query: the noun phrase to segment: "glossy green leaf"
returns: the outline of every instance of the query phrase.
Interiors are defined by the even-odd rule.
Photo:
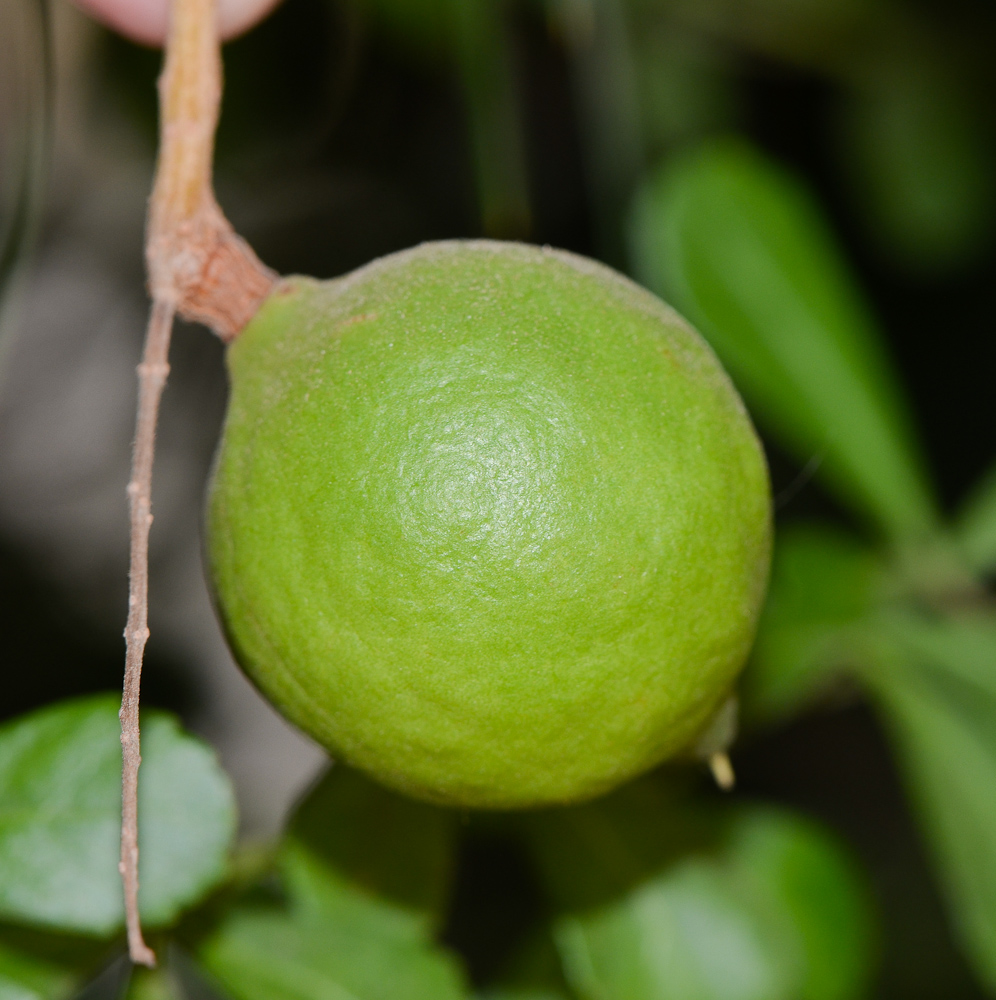
[[[935,526],[936,514],[896,383],[873,323],[818,208],[798,183],[744,142],[730,140],[709,143],[666,164],[638,196],[632,221],[634,264],[639,277],[685,313],[714,346],[755,413],[803,460],[822,456],[820,472],[845,499],[894,536],[923,534]]]
[[[358,771],[336,764],[302,803],[294,817],[282,863],[285,875],[300,906],[341,919],[361,920],[364,927],[378,924],[382,932],[415,939],[428,938],[438,928],[446,904],[452,872],[456,814],[403,797],[378,785]]]
[[[956,526],[957,537],[963,552],[972,566],[982,572],[996,572],[996,467],[993,467],[969,498],[960,514]]]
[[[811,823],[774,810],[754,809],[683,819],[678,801],[659,800],[660,812],[653,816],[649,796],[616,795],[595,804],[532,819],[531,839],[549,891],[559,905],[554,931],[570,984],[583,1000],[845,1000],[861,996],[872,967],[873,926],[863,886],[853,865],[832,838]],[[568,878],[572,869],[577,880],[588,887],[579,894]],[[653,841],[666,845],[653,863]],[[632,823],[642,813],[641,825]]]
[[[745,717],[763,721],[782,720],[819,696],[840,677],[840,672],[861,658],[867,620],[883,589],[884,571],[871,551],[847,533],[825,526],[792,526],[777,534],[768,599],[761,620],[752,659],[742,682],[742,698]]]
[[[0,915],[5,919],[100,935],[113,934],[123,923],[122,889],[118,871],[121,762],[117,697],[103,695],[59,703],[0,727]],[[187,906],[199,899],[223,876],[236,822],[233,791],[209,747],[182,732],[174,719],[158,712],[144,715],[139,799],[140,827],[140,903],[144,921],[151,926],[169,923]]]
[[[893,730],[910,789],[931,843],[955,929],[981,980],[996,992],[996,697],[945,668],[921,650],[918,656],[905,650],[881,662],[867,676],[877,693]]]

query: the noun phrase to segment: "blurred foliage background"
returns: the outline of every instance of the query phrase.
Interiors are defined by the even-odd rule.
[[[236,226],[278,272],[332,276],[420,240],[483,235],[552,244],[603,259],[658,291],[700,326],[732,372],[765,438],[776,500],[779,540],[769,607],[743,688],[732,817],[719,833],[660,833],[680,843],[621,846],[613,891],[595,886],[581,908],[618,900],[593,920],[561,916],[553,929],[571,987],[581,998],[960,999],[996,995],[996,499],[993,376],[996,364],[992,301],[996,264],[996,9],[986,0],[289,0],[267,22],[225,48],[226,92],[216,160],[219,199]],[[121,671],[127,537],[124,494],[143,306],[140,228],[154,153],[158,53],[139,48],[53,6],[54,110],[47,203],[32,269],[6,307],[0,393],[0,610],[6,719],[57,698],[117,687]],[[225,402],[222,349],[200,330],[178,331],[156,474],[152,630],[145,696],[214,741],[238,789],[244,834],[269,836],[323,763],[321,753],[283,725],[240,678],[216,630],[198,563],[200,499]],[[510,975],[547,987],[548,946],[529,944],[551,898],[575,913],[577,882],[557,871],[561,846],[593,829],[614,842],[658,828],[646,796],[690,795],[699,809],[724,808],[701,772],[583,810],[574,833],[551,820],[513,838],[501,823],[465,823],[443,935],[482,990]],[[689,940],[727,957],[728,981],[672,965],[651,974],[623,946],[641,934],[667,933],[695,912],[706,922]],[[774,947],[780,958],[737,958],[734,928],[762,913],[797,927],[837,912],[836,928]],[[785,885],[744,918],[742,877],[770,870],[841,874],[797,891],[827,904],[810,912]],[[210,943],[202,960],[239,997],[238,972],[257,926]],[[308,857],[285,848],[289,886]],[[691,843],[707,853],[659,873]],[[754,811],[759,801],[795,809],[791,814]],[[812,862],[778,868],[793,850]],[[854,861],[819,839],[833,833]]]

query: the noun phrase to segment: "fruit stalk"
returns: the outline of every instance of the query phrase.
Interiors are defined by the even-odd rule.
[[[174,315],[204,323],[228,343],[250,321],[277,277],[260,262],[248,244],[238,236],[217,205],[212,188],[212,156],[221,95],[221,62],[214,0],[172,0],[164,71],[159,82],[161,120],[159,153],[148,218],[146,258],[152,303],[143,358],[138,368],[139,393],[131,477],[128,487],[131,527],[128,619],[126,626],[126,663],[120,719],[123,757],[121,863],[129,953],[133,962],[153,967],[157,959],[143,940],[138,905],[138,776],[140,757],[139,703],[142,663],[148,635],[148,542],[151,523],[151,482],[159,404],[169,370],[168,353]]]
[[[149,211],[146,254],[150,291],[154,301],[173,300],[181,317],[206,324],[226,343],[235,338],[268,295],[277,277],[235,232],[216,202],[212,185],[212,157],[221,96],[221,62],[214,0],[172,0],[170,26],[164,71],[160,80],[160,149]]]

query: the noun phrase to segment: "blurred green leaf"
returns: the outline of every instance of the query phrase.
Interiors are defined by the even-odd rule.
[[[724,45],[794,66],[803,66],[821,73],[838,63],[841,54],[853,48],[856,38],[868,37],[870,32],[895,30],[893,24],[881,22],[884,5],[861,0],[721,0],[717,3],[698,0],[673,0],[665,5],[656,0],[629,0],[635,6],[662,7],[675,12],[680,20],[719,39]]]
[[[95,973],[106,965],[109,957],[107,943],[89,937],[3,923],[0,927],[0,998],[13,1000],[18,997],[28,1000],[59,1000],[76,995],[82,985],[90,981]]]
[[[639,85],[633,41],[639,31],[625,0],[543,0],[549,27],[568,55],[574,94],[574,114],[583,157],[584,176],[591,216],[592,235],[602,262],[621,267],[625,257],[625,209],[645,164],[645,138],[642,127]]]
[[[523,131],[504,16],[505,6],[500,0],[450,0],[450,14],[456,60],[462,84],[475,167],[479,206],[485,235],[506,238],[527,236],[531,225]]]
[[[0,1000],[58,1000],[72,995],[79,984],[79,978],[73,969],[50,958],[39,956],[18,948],[0,938]]]
[[[922,653],[915,659],[905,652],[885,656],[866,676],[878,695],[893,729],[908,783],[933,848],[955,929],[981,980],[996,991],[996,698],[954,674]]]
[[[972,567],[981,572],[996,572],[996,466],[993,466],[969,497],[960,514],[956,523],[957,538],[964,553]]]
[[[669,864],[688,853],[717,843],[722,831],[714,814],[701,808],[682,785],[652,775],[627,784],[607,796],[579,806],[538,811],[517,819],[536,859],[543,884],[555,907],[566,912],[595,910],[628,893]]]
[[[451,39],[450,25],[451,11],[451,0],[361,0],[361,6],[370,10],[381,24],[385,26],[397,40],[436,58],[446,49]]]
[[[756,809],[745,812],[733,827],[726,854],[736,882],[747,887],[760,918],[767,923],[770,936],[783,942],[783,955],[798,954],[801,981],[796,995],[802,1000],[842,1000],[863,995],[871,971],[876,935],[869,901],[861,877],[853,861],[826,832],[813,823],[780,811]]]
[[[771,722],[787,717],[824,692],[860,655],[868,617],[882,591],[884,571],[871,551],[847,533],[827,526],[808,525],[786,527],[776,538],[770,587],[751,661],[741,686],[745,717]]]
[[[553,939],[550,925],[545,923],[528,935],[525,945],[517,950],[501,975],[480,994],[480,1000],[566,1000],[573,995],[565,980],[560,957]]]
[[[899,263],[919,269],[948,268],[962,263],[982,246],[992,226],[994,203],[991,179],[994,167],[990,136],[984,126],[986,113],[973,105],[973,95],[941,61],[914,47],[905,47],[884,58],[880,52],[844,104],[841,115],[842,148],[867,220],[884,249]]]
[[[773,942],[768,942],[721,871],[705,860],[689,858],[615,905],[584,916],[564,916],[557,922],[557,935],[570,981],[581,997],[602,1000],[714,1000],[789,1000],[792,983],[787,970],[782,967]]]
[[[384,932],[414,939],[428,939],[439,926],[446,906],[452,872],[456,816],[452,812],[403,797],[375,783],[357,771],[337,763],[300,805],[292,822],[282,861],[285,876],[299,907],[338,918],[360,920],[364,927],[377,922]]]
[[[146,969],[136,965],[131,971],[124,1000],[185,1000],[184,992],[169,968]]]
[[[728,48],[700,32],[692,31],[670,19],[636,18],[632,37],[634,64],[639,92],[643,131],[648,147],[657,151],[731,125],[738,109],[738,97],[734,83],[732,62]],[[655,14],[661,8],[654,5]]]
[[[202,964],[236,1000],[457,1000],[465,995],[458,964],[441,949],[430,944],[409,920],[400,919],[397,907],[379,906],[372,898],[346,884],[341,876],[297,840],[286,845],[281,863],[288,898],[285,906],[241,906],[228,913],[199,949]],[[348,825],[350,818],[342,816],[339,821]]]
[[[851,864],[832,840],[811,824],[772,810],[744,810],[726,825],[726,834],[718,847],[685,854],[601,906],[562,913],[555,922],[555,932],[569,981],[584,1000],[847,1000],[861,995],[871,968],[872,925],[863,890]],[[578,867],[592,863],[586,855]]]
[[[478,995],[479,1000],[567,1000],[566,994],[547,990],[524,987],[509,987],[485,991]]]
[[[401,942],[356,933],[332,920],[311,920],[298,913],[273,910],[235,909],[200,951],[204,966],[236,1000],[451,1000],[465,996],[455,962],[443,953],[422,944]]]
[[[117,697],[103,695],[58,703],[0,727],[0,917],[101,936],[115,932],[124,921],[119,865],[121,755]],[[175,720],[158,712],[143,715],[142,765],[139,791],[141,908],[144,922],[152,926],[169,923],[187,906],[199,899],[223,876],[236,822],[233,790],[209,748],[181,731]]]
[[[457,962],[430,942],[446,901],[450,874],[454,817],[450,812],[406,799],[379,786],[358,772],[335,764],[299,807],[280,851],[278,866],[287,898],[285,905],[241,906],[228,915],[202,945],[200,955],[205,966],[236,1000],[445,1000],[465,996]]]
[[[917,455],[900,394],[871,319],[817,206],[795,181],[743,141],[714,141],[668,163],[639,194],[631,223],[635,269],[642,280],[682,309],[712,343],[757,414],[805,461],[815,453],[823,457],[821,471],[846,500],[874,518],[892,536],[923,535],[936,525],[934,504]]]
[[[325,920],[342,927],[361,937],[370,935],[401,942],[423,942],[429,940],[425,918],[399,907],[394,901],[386,900],[359,888],[294,839],[289,839],[285,844],[279,860],[279,868],[298,911],[316,921]]]
[[[930,665],[934,669],[974,689],[976,694],[986,696],[996,704],[996,618],[982,613],[963,615],[957,618],[921,614],[895,610],[880,622],[879,628],[891,637],[906,656],[916,662]]]
[[[482,227],[488,236],[511,238],[528,236],[531,220],[523,130],[514,69],[505,20],[508,5],[499,0],[359,0],[362,5],[403,44],[437,64],[442,59],[452,59],[463,93]]]

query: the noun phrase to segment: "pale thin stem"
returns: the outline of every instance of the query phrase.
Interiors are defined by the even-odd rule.
[[[131,479],[128,486],[130,504],[131,546],[129,585],[129,610],[125,633],[127,653],[120,720],[123,757],[121,855],[120,868],[123,880],[129,953],[133,962],[154,967],[157,959],[143,940],[138,905],[138,772],[141,761],[139,719],[140,685],[144,651],[148,636],[148,545],[151,522],[151,486],[156,427],[160,400],[169,370],[168,353],[175,308],[171,300],[154,300],[151,310],[143,358],[138,368],[139,393]]]
[[[141,761],[139,719],[140,684],[144,651],[148,636],[148,544],[151,521],[151,484],[158,408],[168,373],[168,350],[175,314],[206,323],[225,340],[233,339],[254,314],[273,286],[275,277],[236,234],[217,206],[212,189],[211,165],[221,92],[221,65],[214,0],[171,0],[170,26],[164,72],[160,80],[160,145],[154,187],[149,209],[146,254],[152,303],[143,358],[139,368],[139,395],[131,481],[128,487],[131,523],[129,610],[125,633],[127,650],[120,722],[123,753],[121,863],[129,951],[132,962],[155,967],[156,957],[143,941],[138,900],[138,774]]]
[[[186,277],[182,267],[193,268],[197,263],[189,253],[196,248],[185,247],[192,226],[220,225],[222,219],[212,191],[212,164],[214,135],[219,113],[221,90],[221,63],[215,23],[216,14],[213,0],[171,0],[169,34],[163,73],[159,81],[160,119],[160,144],[154,185],[149,211],[148,248],[153,297],[165,286],[170,291]],[[186,250],[189,257],[183,261],[174,259]]]
[[[150,207],[146,251],[150,288],[154,299],[172,295],[179,315],[204,323],[227,342],[235,338],[269,294],[277,277],[236,233],[218,206],[213,193],[211,165],[221,94],[221,63],[213,0],[172,0],[170,30],[164,71],[159,84],[161,118],[159,156]]]

